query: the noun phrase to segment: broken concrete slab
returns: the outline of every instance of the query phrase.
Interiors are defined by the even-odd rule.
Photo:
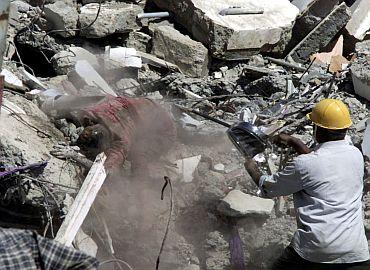
[[[274,201],[270,199],[265,199],[244,193],[239,190],[231,190],[228,194],[220,203],[217,208],[219,212],[226,216],[233,217],[244,217],[252,215],[265,216],[269,216],[274,208]]]
[[[355,93],[362,97],[367,98],[365,99],[370,100],[370,55],[365,55],[367,56],[363,56],[359,57],[352,62],[350,69]]]
[[[137,53],[136,49],[132,48],[119,47],[115,48],[111,48],[107,45],[106,50],[107,55],[109,55],[109,59],[114,61],[124,67],[128,67],[141,68],[142,66],[142,61],[140,57]]]
[[[304,62],[308,60],[309,56],[314,53],[318,52],[329,44],[329,43],[346,24],[350,18],[350,13],[345,3],[342,4],[334,8],[331,13],[314,28],[305,38],[294,47],[288,55],[298,62]]]
[[[181,116],[180,121],[184,127],[189,126],[197,128],[201,127],[204,123],[195,119],[189,115],[183,112],[182,114],[182,118]]]
[[[194,77],[202,77],[208,75],[208,66],[209,62],[208,51],[206,47],[204,47],[202,43],[192,40],[189,36],[184,35],[172,27],[168,26],[157,26],[154,31],[152,53],[161,58],[177,65],[184,74]]]
[[[70,47],[68,51],[62,51],[54,55],[51,59],[52,64],[55,71],[58,75],[65,75],[69,72],[73,70],[75,65],[77,61],[81,60],[85,60],[89,62],[93,67],[98,67],[99,65],[97,58],[97,57],[85,49],[80,47]]]
[[[45,16],[48,22],[49,26],[51,30],[58,30],[75,29],[77,28],[78,18],[79,18],[77,10],[72,6],[68,5],[62,1],[58,1],[53,4],[49,4],[44,7]],[[64,37],[69,37],[75,35],[76,31],[59,31],[55,33]]]
[[[69,73],[68,76],[70,80],[71,81],[76,84],[77,88],[81,89],[86,85],[93,87],[98,87],[101,91],[102,94],[109,94],[114,96],[118,96],[117,95],[114,91],[109,85],[99,74],[91,65],[88,61],[84,60],[80,60],[76,62],[75,69],[74,71]]]
[[[295,19],[299,12],[298,8],[293,5],[287,0],[263,0],[255,1],[233,0],[232,6],[238,6],[252,10],[263,9],[263,14],[223,16],[219,14],[221,10],[226,9],[230,7],[230,2],[225,0],[204,1],[202,0],[186,0],[182,1],[172,0],[165,1],[159,0],[153,0],[162,9],[172,11],[175,15],[175,19],[187,29],[193,36],[196,40],[201,42],[209,48],[213,56],[217,58],[236,59],[244,58],[251,55],[260,52],[283,52],[290,35],[292,26]]]
[[[355,50],[357,56],[361,56],[368,55],[370,54],[370,40],[366,40],[366,41],[356,43]]]
[[[11,88],[12,89],[25,90],[25,88],[22,81],[12,72],[5,68],[3,70],[2,68],[1,75],[5,76],[4,77],[4,81],[5,87]]]
[[[346,28],[347,32],[353,37],[358,40],[363,40],[366,34],[370,29],[370,1],[366,0],[358,0],[355,5],[351,9],[352,15],[350,19],[345,28]]]
[[[47,88],[45,84],[43,83],[38,79],[34,76],[28,72],[22,67],[21,67],[18,69],[20,73],[23,77],[23,81],[31,88],[39,89],[44,90],[48,89]]]
[[[183,182],[188,183],[192,182],[196,171],[198,166],[201,159],[201,155],[197,155],[199,156],[195,156],[186,158],[179,160],[176,161],[177,167],[177,171],[181,177]]]
[[[0,12],[1,16],[0,25],[0,69],[2,68],[3,58],[4,53],[6,49],[7,42],[6,41],[7,37],[8,21],[10,9],[10,1],[1,1],[0,4]]]
[[[311,32],[322,20],[326,18],[329,13],[334,9],[336,5],[340,4],[341,0],[316,0],[312,1],[302,0],[296,0],[291,3],[294,4],[299,8],[301,13],[298,17],[293,27],[292,33],[292,37],[287,46],[286,54],[293,48]]]
[[[142,32],[136,31],[132,31],[134,32],[130,32],[129,35],[128,39],[126,41],[126,47],[135,48],[135,49],[140,51],[147,52],[149,49],[149,43],[151,39],[151,36]]]
[[[136,20],[136,14],[143,12],[143,8],[137,5],[120,2],[108,2],[102,4],[101,9],[99,16],[94,24],[81,32],[81,36],[92,38],[101,38],[116,33],[123,33],[135,30],[141,29]],[[81,28],[88,27],[96,17],[99,8],[99,4],[93,3],[82,6],[80,14],[80,22]]]

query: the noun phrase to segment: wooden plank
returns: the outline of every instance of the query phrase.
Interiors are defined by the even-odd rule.
[[[104,163],[106,159],[106,155],[103,152],[96,157],[95,161],[88,174],[68,213],[57,234],[55,240],[65,245],[70,246],[88,213],[100,189],[106,178],[107,174],[104,167]]]

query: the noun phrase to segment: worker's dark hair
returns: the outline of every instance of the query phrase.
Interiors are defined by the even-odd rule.
[[[348,128],[344,129],[336,130],[327,129],[317,126],[316,137],[319,143],[330,141],[334,141],[343,140],[345,137],[347,133]]]
[[[106,146],[103,144],[107,143],[108,137],[109,136],[108,131],[104,126],[97,124],[98,125],[89,126],[84,128],[77,141],[77,145],[80,147],[82,152],[87,156],[93,156],[94,159],[96,155],[97,154],[104,150],[102,149]]]

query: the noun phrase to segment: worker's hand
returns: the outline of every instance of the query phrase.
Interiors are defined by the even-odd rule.
[[[54,144],[52,151],[51,149],[50,154],[60,159],[65,159],[72,158],[78,155],[78,151],[81,149],[77,146],[70,146],[63,142],[60,142],[55,145]]]
[[[277,135],[272,138],[272,141],[279,146],[284,147],[288,146],[291,141],[293,137],[289,135],[281,133]]]

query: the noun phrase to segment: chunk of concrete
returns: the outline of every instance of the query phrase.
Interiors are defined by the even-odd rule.
[[[133,48],[117,47],[119,48],[111,48],[107,47],[105,51],[108,51],[109,58],[117,63],[118,63],[124,67],[130,67],[141,68],[142,66],[142,62],[141,57],[137,55],[137,51]]]
[[[225,165],[221,163],[217,163],[219,164],[214,165],[213,170],[217,172],[224,173],[225,171]]]
[[[62,1],[58,1],[52,4],[45,5],[44,12],[45,12],[45,16],[52,30],[56,30],[75,29],[77,28],[78,17],[78,13],[76,9],[72,6],[68,5]],[[55,33],[61,36],[66,37],[75,36],[76,31],[65,31],[61,32],[57,32]]]
[[[5,76],[4,77],[4,80],[5,86],[14,89],[23,89],[25,88],[22,81],[12,72],[5,68],[3,70],[2,68],[1,75]]]
[[[294,25],[293,29],[292,38],[289,43],[288,47],[291,49],[296,45],[310,33],[322,20],[326,18],[335,7],[337,5],[342,1],[338,0],[315,0],[313,1],[300,0],[291,2],[296,5],[297,5],[301,12],[300,16],[297,19]]]
[[[187,183],[192,182],[196,171],[198,166],[201,159],[201,155],[197,155],[199,156],[195,156],[186,158],[179,160],[176,162],[177,166],[177,172],[181,175],[182,179],[183,182]]]
[[[85,49],[80,47],[71,47],[70,46],[69,51],[62,51],[54,55],[51,59],[52,64],[55,71],[58,75],[65,75],[72,70],[73,70],[75,65],[77,61],[81,60],[85,60],[89,62],[93,67],[98,67],[99,65],[97,58],[97,57]]]
[[[152,53],[161,58],[177,65],[184,74],[194,77],[202,77],[208,75],[208,69],[209,57],[207,48],[201,43],[193,40],[189,37],[182,34],[171,26],[158,26],[154,31]]]
[[[355,50],[355,51],[358,56],[363,55],[370,55],[370,40],[366,40],[366,41],[356,43]]]
[[[274,208],[274,201],[270,199],[265,199],[258,197],[246,194],[238,190],[231,190],[228,194],[220,203],[217,208],[219,212],[226,216],[233,217],[244,217],[252,215],[263,216],[269,216]]]
[[[293,5],[287,0],[256,0],[252,1],[238,0],[231,1],[221,0],[206,1],[202,0],[185,0],[181,1],[175,0],[153,0],[158,6],[175,14],[174,18],[188,30],[196,40],[201,42],[209,48],[213,56],[217,58],[236,59],[244,58],[251,55],[260,52],[283,52],[286,44],[290,36],[292,26],[299,12],[298,8]],[[232,5],[250,9],[251,11],[264,9],[263,14],[250,14],[226,16],[219,15],[220,11],[228,8]]]
[[[101,91],[101,93],[105,95],[108,94],[115,96],[117,96],[117,95],[114,91],[108,84],[91,65],[88,61],[84,60],[80,60],[76,62],[75,69],[74,71],[69,73],[68,76],[74,83],[78,84],[78,88],[82,89],[84,85],[87,85],[93,87],[98,87]]]
[[[132,31],[134,32],[130,32],[128,39],[126,41],[126,46],[128,47],[135,48],[135,49],[140,51],[147,52],[149,48],[149,43],[151,39],[151,36],[146,34],[142,32],[136,31]]]
[[[352,62],[350,69],[355,93],[362,97],[363,97],[370,101],[370,54],[368,55],[359,57]]]
[[[343,3],[338,6],[334,8],[332,12],[313,29],[303,40],[294,47],[288,55],[292,57],[295,61],[299,62],[303,62],[307,61],[312,54],[318,52],[329,44],[329,43],[346,24],[350,18],[350,13],[345,3]]]
[[[355,5],[352,11],[352,15],[351,18],[346,26],[346,29],[348,33],[356,39],[359,40],[363,40],[366,34],[370,29],[370,1],[366,0],[358,0]]]
[[[120,2],[108,2],[102,4],[100,13],[98,18],[94,24],[81,32],[81,36],[92,38],[101,38],[116,33],[123,33],[128,32],[132,30],[137,30],[141,28],[137,23],[136,19],[136,15],[143,12],[143,8],[137,5]],[[81,28],[87,27],[96,17],[99,8],[99,4],[92,3],[86,5],[81,8],[80,17],[80,22]]]

